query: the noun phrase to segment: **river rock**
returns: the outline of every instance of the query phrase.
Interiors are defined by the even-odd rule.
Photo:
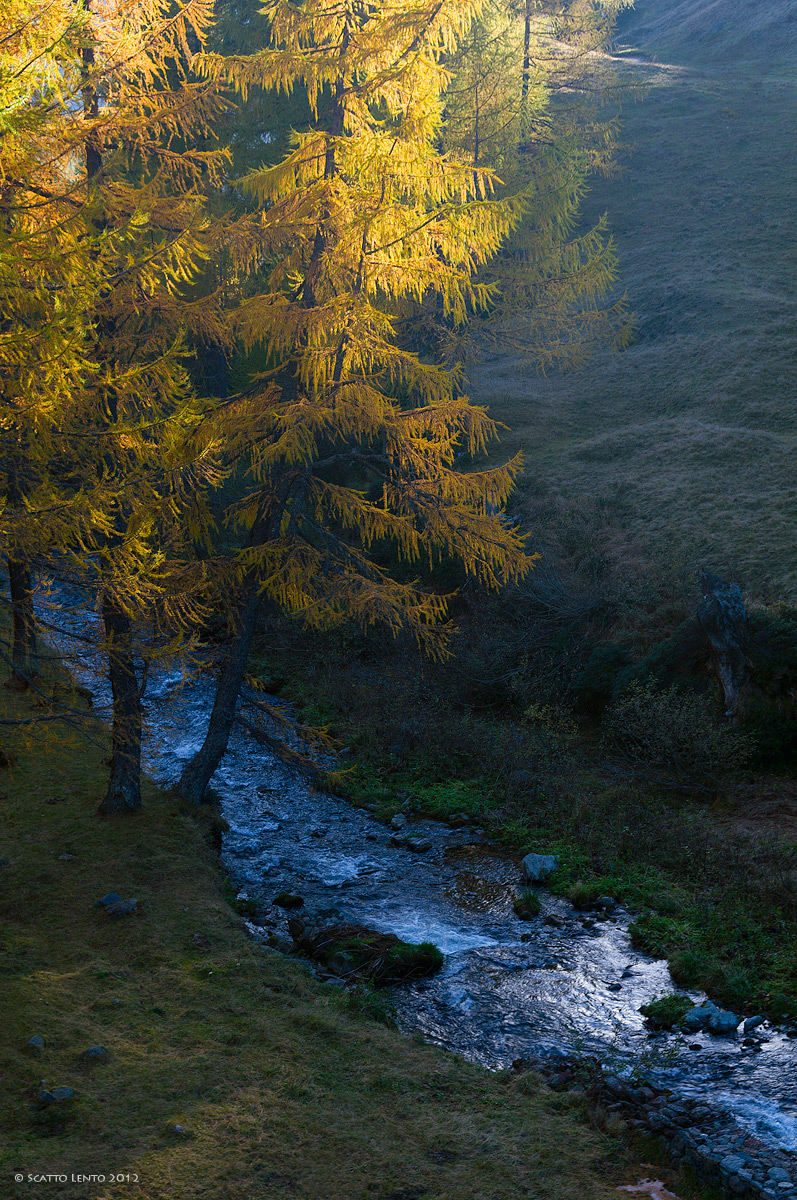
[[[776,1183],[787,1182],[792,1182],[789,1172],[782,1168],[774,1167],[767,1170],[767,1175],[768,1179]]]
[[[764,1023],[765,1019],[764,1015],[758,1015],[747,1018],[744,1022],[743,1029],[745,1035],[747,1035]]]
[[[523,858],[521,866],[524,878],[528,883],[542,883],[556,870],[558,865],[554,855],[542,855],[534,853],[529,853]]]
[[[304,903],[303,899],[300,895],[284,891],[277,895],[272,901],[273,905],[287,909],[294,909],[302,907]]]
[[[425,852],[431,849],[433,844],[431,838],[420,837],[407,837],[404,841],[405,846],[412,851],[419,853]]]
[[[392,828],[398,830],[403,829],[407,822],[406,816],[402,813],[396,813],[391,819],[390,824]]]
[[[721,1010],[710,1015],[707,1024],[707,1028],[713,1033],[717,1035],[727,1035],[735,1033],[741,1019],[735,1014],[728,1010]]]
[[[706,1028],[711,1017],[719,1012],[717,1006],[710,1001],[706,1001],[704,1004],[692,1008],[685,1016],[682,1023],[682,1027],[685,1032],[690,1032],[694,1033]]]

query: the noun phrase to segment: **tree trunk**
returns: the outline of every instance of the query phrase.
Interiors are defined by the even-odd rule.
[[[99,810],[102,815],[121,815],[141,808],[140,771],[141,747],[141,696],[134,661],[131,619],[109,596],[103,600],[102,610],[107,644],[109,672],[113,696],[112,748],[111,775],[107,791]]]
[[[722,691],[725,714],[735,725],[740,719],[749,682],[749,660],[745,651],[745,639],[747,627],[747,616],[739,585],[726,583],[704,570],[700,575],[704,595],[697,609],[698,620],[711,647],[712,664]]]
[[[28,681],[38,673],[37,666],[36,624],[33,606],[32,570],[29,563],[24,560],[9,558],[8,563],[9,583],[13,617],[12,686],[21,690],[27,687]]]
[[[225,753],[235,717],[237,701],[244,678],[251,644],[260,607],[260,597],[256,582],[249,580],[239,612],[238,627],[227,651],[219,680],[206,736],[202,747],[184,769],[179,786],[180,795],[190,803],[200,803],[212,776]]]

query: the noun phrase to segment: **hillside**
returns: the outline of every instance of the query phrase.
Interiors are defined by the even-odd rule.
[[[607,210],[619,253],[621,280],[636,318],[633,344],[621,355],[604,355],[577,373],[538,377],[520,361],[493,360],[473,371],[473,394],[512,429],[503,450],[523,447],[528,460],[519,505],[539,530],[541,512],[595,506],[621,528],[637,554],[687,578],[702,564],[731,575],[762,600],[797,596],[793,543],[797,496],[793,465],[797,443],[797,360],[794,343],[795,214],[793,205],[797,168],[792,139],[797,120],[797,73],[789,69],[796,5],[672,4],[646,0],[624,20],[618,52],[628,76],[650,84],[645,99],[626,108],[617,177],[596,181],[586,204],[585,222]],[[726,23],[713,35],[711,20]]]

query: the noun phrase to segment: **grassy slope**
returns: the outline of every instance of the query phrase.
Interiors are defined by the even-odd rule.
[[[613,1140],[590,1129],[563,1098],[524,1080],[494,1075],[351,1014],[339,991],[323,987],[300,965],[253,944],[224,900],[219,870],[194,821],[174,800],[148,787],[144,812],[132,819],[103,823],[95,814],[105,772],[100,759],[107,750],[70,735],[54,740],[51,726],[47,742],[37,737],[18,750],[19,766],[3,772],[0,839],[0,964],[3,980],[3,1086],[0,1090],[0,1195],[27,1198],[45,1186],[47,1197],[113,1196],[116,1200],[186,1200],[190,1197],[261,1200],[280,1197],[459,1200],[510,1200],[521,1197],[608,1200],[622,1168],[637,1170]],[[114,1185],[12,1183],[13,1172],[136,1172],[139,1182]],[[111,924],[93,902],[110,889],[144,902],[143,913]],[[42,1110],[35,1102],[41,1084],[74,1088],[75,1101]],[[0,691],[0,708],[26,716],[32,701]],[[81,1056],[94,1043],[108,1048],[108,1060],[90,1067]],[[39,1060],[25,1054],[25,1043],[38,1032],[48,1044]],[[185,1138],[168,1131],[176,1122],[191,1132]]]
[[[603,503],[644,551],[681,573],[706,563],[736,579],[752,593],[765,599],[797,596],[793,533],[797,512],[794,460],[797,444],[797,357],[794,342],[794,279],[797,256],[793,199],[797,172],[792,139],[797,120],[797,77],[794,70],[795,4],[669,3],[665,0],[641,0],[621,39],[671,65],[633,68],[653,85],[645,100],[626,109],[620,177],[595,183],[585,216],[607,210],[619,251],[621,280],[637,318],[635,343],[622,356],[605,356],[576,374],[541,378],[530,375],[522,363],[505,360],[485,364],[474,373],[472,394],[512,428],[503,451],[522,445],[528,456],[521,508],[536,518],[540,497]],[[726,21],[722,31],[710,33],[717,20]]]

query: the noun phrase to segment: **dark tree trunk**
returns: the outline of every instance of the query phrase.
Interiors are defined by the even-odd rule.
[[[698,620],[711,647],[712,664],[722,691],[726,716],[735,724],[740,718],[749,682],[749,660],[745,651],[747,616],[740,589],[737,584],[728,584],[707,572],[701,572],[703,596],[697,611]]]
[[[188,803],[200,803],[212,776],[226,751],[235,716],[237,703],[243,681],[260,606],[260,598],[256,582],[250,581],[239,611],[238,624],[234,637],[228,647],[218,684],[212,711],[205,740],[201,748],[184,769],[179,786],[180,793]]]
[[[37,651],[36,624],[33,606],[32,572],[29,562],[9,557],[8,564],[9,582],[13,619],[12,680],[12,686],[22,689],[27,686],[28,681],[37,674]]]
[[[104,815],[121,815],[141,808],[140,771],[141,747],[141,703],[140,690],[135,668],[131,620],[112,598],[106,597],[103,602],[102,609],[107,645],[109,672],[113,696],[112,748],[111,773],[108,789],[99,810]]]

